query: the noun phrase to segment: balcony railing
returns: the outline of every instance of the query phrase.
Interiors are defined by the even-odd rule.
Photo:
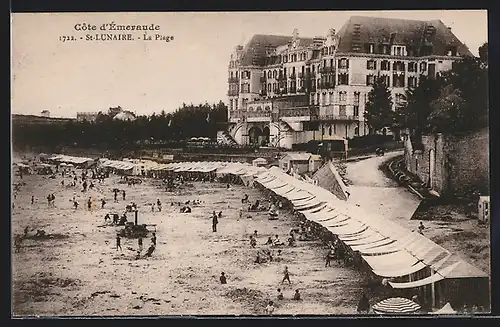
[[[307,106],[305,107],[298,107],[286,109],[280,109],[279,112],[279,116],[282,117],[314,117],[310,118],[314,120],[314,118],[318,116],[319,112],[319,107],[317,106]]]
[[[257,121],[270,121],[272,116],[272,112],[270,111],[248,111],[236,110],[230,112],[230,119],[233,120]]]
[[[297,89],[295,88],[291,88],[288,90],[290,91],[288,92],[293,94],[297,92]]]
[[[297,89],[297,93],[305,93],[306,91],[307,90],[303,87],[301,87]]]
[[[309,72],[307,76],[309,78],[315,78],[316,77],[316,73],[314,72]]]
[[[230,96],[237,96],[239,93],[239,91],[237,90],[228,90],[227,95]]]
[[[278,75],[276,79],[278,81],[282,81],[286,80],[286,77],[283,75]]]
[[[324,74],[333,73],[335,72],[335,68],[331,66],[326,66],[328,67],[324,67],[320,68],[320,73]]]
[[[267,94],[267,91],[265,90],[260,90],[259,95],[264,96],[268,95]]]
[[[295,73],[292,73],[289,78],[292,79],[296,79],[297,77]]]
[[[320,84],[319,82],[318,88],[321,89],[327,89],[334,88],[334,83],[332,82],[321,82]]]
[[[310,92],[316,92],[316,86],[311,86],[310,88]]]
[[[305,73],[301,72],[298,73],[298,78],[301,79],[305,78]]]
[[[239,82],[239,78],[237,77],[229,77],[228,79],[228,83],[237,83]]]
[[[326,121],[357,121],[359,120],[359,116],[349,115],[333,114],[331,115],[319,115],[317,116],[317,120]]]
[[[265,76],[261,76],[260,78],[260,82],[262,83],[266,83],[267,79]]]

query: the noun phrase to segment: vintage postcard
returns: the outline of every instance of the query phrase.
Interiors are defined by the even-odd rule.
[[[490,223],[488,105],[488,44],[487,11],[434,10],[430,11],[378,11],[99,13],[12,13],[12,316],[172,316],[415,315],[462,315],[490,313]]]

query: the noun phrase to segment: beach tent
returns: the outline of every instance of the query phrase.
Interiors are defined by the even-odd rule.
[[[442,308],[436,311],[432,312],[429,313],[432,314],[437,314],[441,315],[450,314],[456,314],[457,312],[451,306],[449,302],[447,302]]]
[[[401,297],[397,297],[393,298],[389,298],[381,301],[377,303],[372,307],[375,313],[380,314],[405,314],[414,313],[420,310],[421,306],[413,301],[409,299]]]

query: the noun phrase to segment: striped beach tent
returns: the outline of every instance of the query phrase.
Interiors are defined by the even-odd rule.
[[[376,304],[372,307],[375,313],[380,314],[401,314],[414,313],[421,309],[420,305],[409,299],[401,297],[396,297],[394,298],[389,298],[381,301]]]

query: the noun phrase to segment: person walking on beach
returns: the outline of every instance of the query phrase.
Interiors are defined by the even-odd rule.
[[[122,190],[122,199],[125,200],[126,198],[126,191],[124,190]]]
[[[212,218],[212,230],[213,232],[217,232],[218,217],[217,216],[214,210]]]
[[[157,199],[157,202],[158,212],[161,212],[162,204],[160,200],[161,199]]]
[[[101,208],[103,209],[106,203],[105,199],[103,199],[105,198],[101,199]]]
[[[33,205],[35,200],[34,195],[32,195],[31,198],[31,205]]]
[[[285,268],[283,272],[284,276],[281,283],[283,284],[286,281],[288,281],[290,285],[291,283],[290,277],[289,275],[289,271],[287,266],[285,266]]]
[[[92,211],[92,199],[93,198],[89,197],[87,202],[87,206],[89,211]]]
[[[143,247],[143,241],[142,237],[139,237],[138,239],[139,253],[142,253]]]
[[[117,234],[116,239],[116,250],[120,249],[120,251],[122,251],[121,242],[121,238],[119,234]]]

